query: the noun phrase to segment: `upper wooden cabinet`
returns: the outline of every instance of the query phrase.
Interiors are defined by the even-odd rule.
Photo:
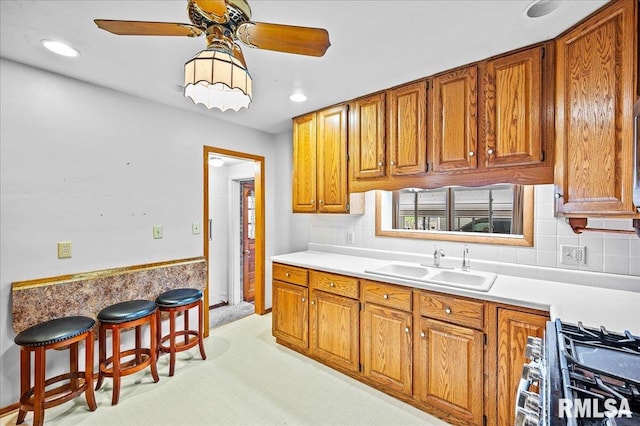
[[[633,106],[637,91],[636,71],[638,50],[637,0],[619,0],[611,3],[561,36],[556,41],[556,159],[555,179],[556,187],[556,212],[566,216],[630,216],[636,214],[632,198],[633,146]]]
[[[294,212],[309,213],[345,213],[349,211],[349,203],[347,169],[347,105],[341,105],[296,118],[293,122],[293,179],[292,200]]]
[[[484,89],[485,127],[483,154],[486,168],[540,164],[543,160],[543,93],[542,89],[543,75],[543,57],[546,51],[542,46],[487,61],[483,87]]]
[[[385,93],[381,93],[353,101],[350,106],[350,120],[349,124],[350,130],[349,137],[350,161],[352,169],[353,178],[357,180],[381,177],[385,175],[386,160],[385,113]]]
[[[433,170],[437,172],[475,169],[477,164],[478,122],[478,77],[477,66],[473,65],[434,77],[432,81],[431,105],[430,136],[433,166]]]
[[[387,92],[387,100],[388,118],[387,122],[388,136],[388,147],[387,152],[389,176],[396,176],[426,173],[426,128],[427,106],[426,81],[421,81],[392,89]]]

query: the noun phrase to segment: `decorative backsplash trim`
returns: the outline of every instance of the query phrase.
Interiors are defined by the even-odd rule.
[[[106,277],[115,275],[119,275],[127,273],[132,273],[144,270],[175,266],[174,265],[196,263],[205,261],[204,257],[191,258],[176,260],[152,263],[115,268],[101,270],[60,276],[21,281],[12,283],[12,291],[21,290],[43,286],[47,286],[100,277]]]

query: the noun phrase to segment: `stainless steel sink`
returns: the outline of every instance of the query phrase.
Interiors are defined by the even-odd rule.
[[[449,269],[430,267],[414,264],[398,262],[392,262],[376,268],[364,270],[365,273],[390,277],[422,283],[434,284],[444,286],[462,288],[485,292],[490,290],[497,276],[493,273],[477,271],[466,271],[458,269]]]

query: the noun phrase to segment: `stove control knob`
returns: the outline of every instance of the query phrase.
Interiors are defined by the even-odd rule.
[[[540,403],[539,397],[536,393],[527,391],[522,391],[518,393],[518,399],[516,402],[517,407],[522,408],[531,412],[537,413],[539,411]]]
[[[526,358],[533,360],[537,360],[541,358],[542,354],[542,341],[540,338],[534,337],[529,336],[527,342],[525,353]]]
[[[539,383],[540,378],[541,374],[540,365],[531,361],[530,363],[524,365],[523,367],[522,378],[534,383]]]
[[[521,408],[517,408],[516,413],[516,417],[515,426],[539,426],[539,416],[535,413],[525,410]]]

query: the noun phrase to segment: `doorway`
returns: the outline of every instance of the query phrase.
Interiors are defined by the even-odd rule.
[[[204,249],[208,272],[208,284],[205,289],[204,299],[210,305],[225,304],[234,305],[242,303],[248,298],[255,304],[255,313],[264,315],[264,261],[264,157],[240,152],[204,146],[203,150],[204,172]],[[209,334],[210,315],[208,308],[205,312],[205,337]],[[216,157],[216,167],[209,161],[211,157]]]

